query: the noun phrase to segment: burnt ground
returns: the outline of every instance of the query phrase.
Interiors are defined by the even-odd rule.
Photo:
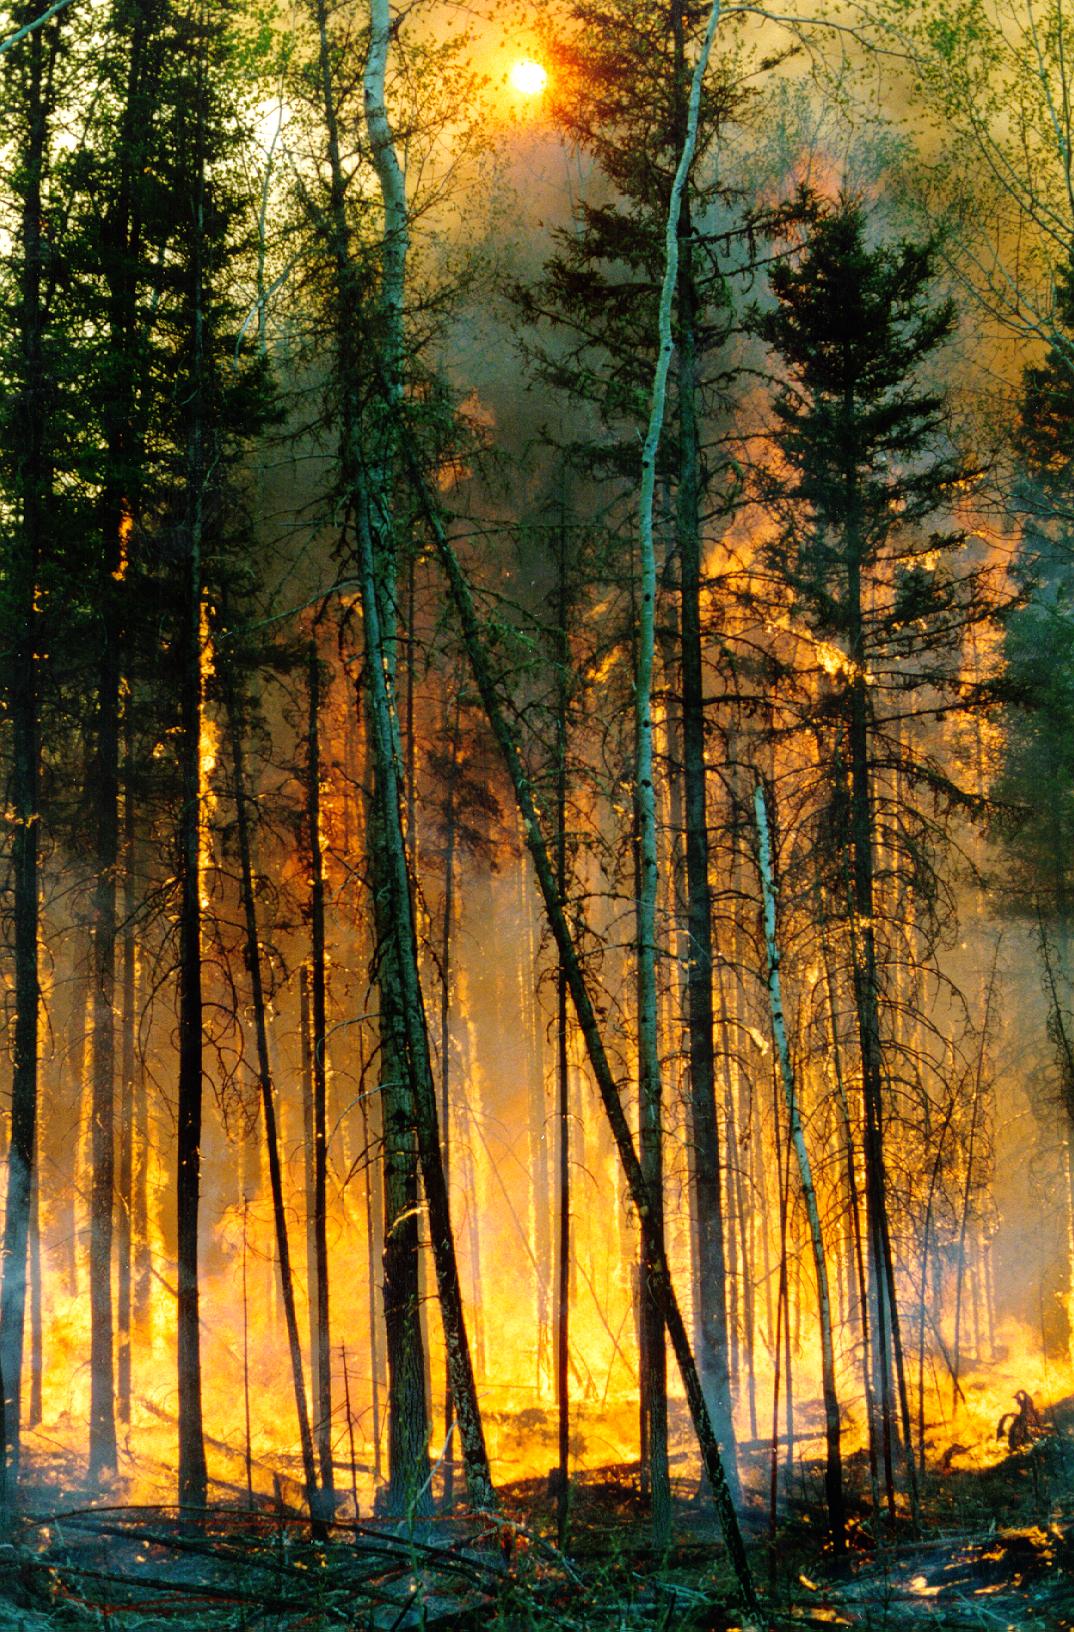
[[[553,1500],[547,1480],[522,1481],[504,1489],[498,1514],[444,1516],[407,1525],[385,1520],[332,1526],[325,1540],[311,1538],[307,1522],[282,1499],[250,1509],[235,1501],[193,1518],[173,1508],[60,1504],[55,1490],[42,1483],[0,1547],[0,1632],[97,1629],[133,1632],[350,1627],[382,1632],[448,1629],[658,1628],[662,1632],[729,1632],[743,1624],[709,1505],[686,1476],[676,1481],[673,1545],[658,1553],[652,1548],[636,1465],[585,1474],[573,1485],[569,1557],[554,1548]],[[859,1457],[848,1461],[852,1513],[848,1557],[837,1561],[824,1543],[820,1465],[801,1461],[783,1490],[774,1541],[763,1496],[769,1461],[758,1449],[750,1459],[746,1480],[752,1490],[745,1525],[767,1626],[982,1632],[1074,1632],[1074,1404],[1066,1402],[1053,1413],[1051,1432],[986,1471],[957,1465],[924,1476],[918,1524],[905,1514],[876,1526],[861,1495],[866,1472]]]

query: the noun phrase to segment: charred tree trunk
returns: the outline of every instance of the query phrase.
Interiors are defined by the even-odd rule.
[[[229,661],[223,660],[224,687],[231,752],[245,937],[245,961],[250,978],[256,1043],[259,1090],[263,1116],[277,1254],[308,1508],[315,1525],[324,1517],[319,1506],[313,1439],[309,1422],[290,1255],[276,1121],[275,1096],[269,1057],[268,1037],[246,791],[242,737]]]
[[[445,1183],[450,1194],[451,1120],[451,1036],[450,1027],[457,828],[456,812],[459,763],[460,703],[457,691],[448,775],[446,807],[444,813],[445,848],[444,853],[444,886],[440,951],[441,983],[439,1024],[440,1082],[440,1131]],[[449,1508],[454,1498],[454,1458],[453,1443],[454,1411],[449,1378],[445,1380],[443,1501]],[[408,748],[413,739],[412,693],[408,687]],[[412,775],[408,777],[411,811],[413,804]]]
[[[33,1163],[31,1183],[28,1261],[30,1304],[30,1387],[27,1411],[27,1423],[30,1428],[40,1424],[43,1412],[43,1330],[40,1178],[40,1159]]]
[[[373,543],[367,508],[359,503],[358,544],[367,649],[366,669],[376,777],[377,811],[384,864],[381,912],[387,934],[381,949],[383,993],[385,956],[390,958],[400,1016],[407,1098],[406,1113],[416,1144],[425,1191],[453,1402],[462,1442],[469,1498],[473,1506],[486,1506],[493,1496],[463,1310],[442,1154],[422,992],[418,968],[418,950],[403,835],[398,762],[379,613]]]
[[[560,955],[556,971],[556,1198],[557,1206],[554,1357],[558,1455],[556,1494],[558,1546],[566,1546],[570,1511],[570,1423],[569,1344],[571,1233],[570,1155],[571,1151],[568,990],[565,966]],[[567,819],[569,710],[570,704],[570,603],[568,579],[566,527],[560,525],[557,556],[557,671],[555,827],[555,879],[561,901],[567,899],[568,877]]]
[[[136,386],[141,327],[138,306],[138,259],[142,245],[141,183],[146,129],[153,116],[161,53],[154,45],[150,5],[144,0],[130,8],[124,98],[118,133],[114,188],[104,224],[109,336],[115,370],[103,413],[108,475],[100,503],[101,539],[96,599],[99,634],[94,802],[97,881],[93,906],[92,1159],[90,1263],[91,1383],[89,1474],[92,1482],[116,1466],[115,1402],[126,1421],[130,1411],[130,1159],[133,1059],[124,1030],[121,1089],[124,1113],[119,1131],[121,1172],[118,1199],[115,1174],[116,958],[119,933],[121,699],[127,559],[136,495],[129,490],[143,450]],[[118,1380],[113,1390],[112,1248],[118,1225]],[[127,1000],[133,945],[129,926],[123,940],[123,994]],[[129,885],[124,900],[126,919],[134,907]],[[125,823],[130,827],[130,788],[125,799]],[[132,759],[128,725],[125,759]],[[128,853],[134,840],[125,834]]]
[[[864,1115],[864,1156],[874,1324],[874,1338],[883,1454],[890,1501],[898,1426],[896,1415],[902,1402],[902,1435],[911,1503],[916,1510],[916,1481],[887,1208],[887,1187],[883,1131],[883,1054],[874,910],[875,906],[872,795],[869,750],[869,705],[866,690],[860,551],[852,538],[848,548],[848,606],[850,613],[849,653],[854,670],[849,689],[850,824],[854,986],[861,1062]]]
[[[20,501],[9,547],[8,567],[12,623],[8,635],[8,701],[11,726],[10,839],[13,886],[14,1013],[10,1137],[0,1299],[0,1379],[3,1395],[3,1499],[9,1502],[18,1479],[28,1237],[36,1137],[39,1020],[38,921],[39,785],[38,652],[36,591],[46,544],[51,485],[46,429],[48,382],[45,357],[43,198],[49,112],[48,59],[56,40],[39,30],[26,42],[24,59],[11,71],[20,74],[21,131],[19,149],[22,207],[17,327],[19,378],[13,416],[11,457]]]
[[[179,1058],[177,1151],[179,1504],[203,1507],[208,1486],[203,1429],[198,1263],[203,1075],[203,1008],[201,948],[201,753],[203,690],[201,666],[202,554],[208,463],[205,387],[206,335],[204,248],[206,232],[205,67],[203,54],[197,64],[194,152],[194,189],[189,300],[192,356],[187,430],[188,500],[181,636],[180,755],[181,803],[178,840],[180,891],[179,922]]]
[[[92,1484],[115,1472],[117,1461],[115,1410],[112,1266],[115,1194],[115,1006],[119,843],[120,688],[120,633],[119,578],[124,544],[122,507],[117,517],[109,503],[97,588],[100,654],[97,682],[96,750],[93,777],[96,884],[93,905],[92,960],[91,1120],[90,1297],[90,1371],[89,1478]]]
[[[308,725],[307,820],[311,878],[310,918],[311,938],[312,1102],[313,1254],[311,1296],[311,1364],[314,1407],[314,1427],[322,1492],[329,1507],[333,1483],[331,1373],[327,1231],[327,1064],[326,971],[323,849],[320,828],[320,665],[315,641],[310,642],[308,653]]]
[[[136,950],[133,922],[136,901],[134,869],[134,809],[129,780],[124,792],[124,903],[121,945],[121,981],[122,1015],[120,1072],[121,1092],[117,1188],[117,1413],[120,1421],[129,1425],[131,1412],[132,1247],[133,1243],[135,1113],[135,1046]],[[131,747],[127,741],[123,756],[128,777],[130,773]],[[129,738],[129,723],[124,735]]]

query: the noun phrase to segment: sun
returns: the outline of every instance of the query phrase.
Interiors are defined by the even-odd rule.
[[[529,96],[541,94],[547,85],[548,76],[545,68],[537,61],[530,59],[521,59],[515,63],[510,72],[509,78],[512,88],[520,94]]]

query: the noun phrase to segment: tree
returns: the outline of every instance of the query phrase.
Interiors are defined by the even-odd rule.
[[[962,633],[991,612],[991,605],[949,517],[967,466],[951,443],[943,391],[930,386],[925,371],[955,327],[954,303],[934,298],[936,248],[929,244],[870,245],[868,217],[859,201],[842,195],[830,209],[818,205],[798,257],[781,261],[770,274],[775,310],[755,314],[753,324],[786,373],[775,402],[771,439],[783,465],[768,468],[763,491],[779,523],[767,556],[768,572],[788,593],[792,617],[819,652],[827,672],[813,715],[834,769],[825,811],[824,885],[840,910],[850,948],[863,1107],[873,1353],[884,1463],[890,1493],[899,1412],[911,1492],[914,1486],[902,1337],[891,1239],[885,1127],[888,1072],[884,1016],[884,957],[878,932],[877,855],[879,824],[890,834],[888,768],[896,757],[905,801],[909,790],[961,800],[961,793],[930,757],[898,744],[892,721],[958,696]],[[919,861],[916,878],[923,895],[927,878]]]
[[[5,484],[12,500],[5,580],[6,645],[9,652],[5,690],[11,722],[11,795],[15,1010],[10,1140],[0,1296],[0,1379],[3,1391],[3,1495],[9,1500],[8,1478],[17,1479],[30,1203],[36,1141],[39,1011],[38,927],[39,923],[40,748],[38,659],[41,655],[38,598],[49,549],[49,525],[53,505],[55,421],[53,415],[55,381],[48,351],[47,283],[48,247],[44,229],[54,82],[51,72],[60,47],[59,23],[30,35],[27,52],[13,63],[13,95],[9,113],[19,158],[14,198],[20,214],[15,265],[15,317],[8,363],[14,386],[7,408]],[[32,20],[29,7],[21,21]]]
[[[1003,841],[1004,868],[999,883],[1001,904],[1030,923],[1038,939],[1049,1036],[1056,1061],[1060,1107],[1068,1154],[1074,1127],[1074,1038],[1070,1010],[1074,892],[1074,673],[1069,657],[1074,615],[1071,603],[1074,538],[1071,499],[1074,476],[1074,268],[1068,262],[1057,283],[1052,341],[1041,361],[1024,369],[1018,422],[1014,439],[1019,474],[1014,499],[1024,523],[1015,568],[1021,602],[1007,619],[1004,635],[1005,683],[1009,696],[1001,758],[992,792],[998,806],[997,828]],[[1067,1211],[1074,1218],[1074,1188],[1067,1154]]]

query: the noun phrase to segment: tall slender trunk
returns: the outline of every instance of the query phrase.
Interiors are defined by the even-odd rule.
[[[325,883],[320,821],[320,666],[316,642],[311,640],[308,651],[307,818],[311,881],[310,914],[311,939],[312,1101],[313,1254],[311,1296],[311,1365],[314,1403],[313,1420],[322,1489],[329,1504],[333,1483],[331,1373],[327,1231],[327,1025],[326,1010]]]
[[[636,922],[635,940],[639,1082],[638,1086],[639,1155],[652,1204],[663,1215],[663,1089],[659,1042],[659,1008],[657,984],[656,912],[659,872],[654,777],[654,735],[651,700],[655,645],[656,552],[642,551],[640,610],[635,648],[635,876]],[[665,1335],[660,1310],[649,1288],[653,1268],[646,1256],[650,1238],[642,1234],[638,1289],[639,1384],[642,1495],[648,1499],[654,1545],[667,1545],[671,1524]]]
[[[566,1546],[570,1508],[570,1425],[569,1346],[571,1227],[570,1154],[571,1136],[568,1013],[568,989],[565,966],[560,955],[556,972],[556,1198],[557,1202],[554,1359],[558,1457],[556,1493],[557,1537],[561,1549]],[[567,816],[570,677],[569,593],[566,526],[561,524],[558,537],[557,560],[556,654],[557,675],[555,819],[555,862],[556,884],[560,900],[566,900],[568,884]]]
[[[32,1428],[41,1424],[43,1413],[43,1334],[40,1170],[41,1166],[39,1158],[33,1164],[31,1183],[28,1258],[30,1305],[30,1387],[27,1411],[27,1425]]]
[[[673,349],[673,304],[678,285],[682,210],[696,145],[701,87],[720,14],[720,0],[713,0],[702,47],[692,76],[680,136],[680,152],[670,193],[664,239],[664,271],[658,306],[657,351],[648,422],[642,450],[639,511],[639,557],[640,587],[635,684],[636,762],[634,795],[638,826],[639,882],[637,909],[638,1031],[642,1180],[648,1213],[643,1233],[644,1295],[651,1300],[660,1269],[652,1254],[663,1257],[663,1194],[659,1165],[661,1079],[657,1014],[657,955],[656,910],[659,877],[653,762],[652,694],[657,580],[654,528],[654,503],[657,462],[664,422],[668,381]],[[650,1458],[653,1481],[653,1520],[655,1537],[662,1539],[670,1527],[670,1492],[666,1477],[666,1422],[660,1423],[659,1371],[663,1361],[663,1340],[645,1345],[652,1395],[650,1402]],[[721,1482],[727,1478],[721,1465]]]
[[[115,1472],[117,1460],[115,1409],[112,1268],[115,1198],[115,1008],[119,843],[120,683],[119,576],[124,545],[122,512],[117,517],[109,504],[97,583],[100,654],[97,682],[96,749],[93,776],[96,885],[94,890],[92,948],[91,1124],[90,1291],[90,1370],[89,1477],[92,1484]]]
[[[634,686],[635,694],[635,750],[634,811],[636,826],[636,896],[635,941],[637,997],[639,1152],[649,1205],[663,1219],[663,1088],[659,1040],[657,906],[660,875],[654,773],[654,729],[652,699],[655,659],[657,569],[653,514],[653,482],[663,414],[663,400],[653,411],[643,454]],[[653,1540],[657,1546],[665,1545],[670,1535],[671,1507],[667,1436],[666,1349],[661,1314],[650,1287],[658,1268],[650,1261],[652,1235],[643,1231],[639,1319],[642,1379],[643,1427],[642,1460],[648,1477]],[[666,282],[661,305],[661,341],[665,315],[670,326],[671,291]]]
[[[849,689],[850,824],[853,949],[853,975],[861,1064],[864,1119],[863,1153],[865,1169],[875,1359],[885,1473],[891,1502],[895,1442],[898,1380],[901,1352],[896,1291],[888,1232],[887,1189],[883,1129],[883,1055],[874,911],[875,904],[872,793],[869,753],[869,708],[866,682],[860,546],[852,532],[847,545],[848,571],[849,655],[853,668]],[[904,1449],[912,1501],[916,1499],[916,1476],[905,1395]]]
[[[883,1065],[874,918],[871,794],[868,761],[867,710],[863,680],[853,682],[851,724],[854,940],[854,982],[862,1070],[863,1140],[869,1243],[869,1280],[873,1311],[874,1351],[884,1464],[890,1504],[894,1512],[892,1491],[895,1450],[901,1438],[912,1508],[916,1508],[916,1479],[894,1268],[889,1229],[883,1126]]]
[[[0,1381],[3,1397],[3,1498],[6,1505],[18,1480],[28,1232],[36,1138],[39,1017],[38,921],[39,786],[38,649],[36,591],[46,543],[51,479],[46,440],[47,387],[43,293],[43,197],[48,121],[46,69],[50,46],[40,30],[27,40],[25,66],[20,65],[26,125],[18,153],[22,181],[21,262],[17,311],[20,375],[15,408],[13,463],[21,501],[9,548],[8,565],[12,625],[8,633],[8,702],[12,736],[10,805],[15,1001],[8,1175],[0,1297]]]
[[[108,472],[100,506],[102,544],[96,602],[101,634],[97,684],[97,750],[95,772],[97,875],[93,927],[94,1006],[92,1064],[93,1164],[90,1261],[91,1329],[90,1478],[106,1473],[115,1466],[115,1426],[112,1396],[111,1248],[114,1232],[117,1251],[117,1341],[116,1404],[122,1421],[130,1418],[131,1216],[133,1081],[134,897],[132,880],[133,810],[129,780],[134,755],[129,706],[123,707],[121,679],[124,659],[127,557],[138,499],[132,487],[142,454],[144,416],[137,393],[141,317],[138,307],[139,261],[143,235],[141,190],[147,131],[153,117],[163,51],[160,28],[155,28],[152,0],[139,0],[134,6],[117,8],[117,23],[127,34],[126,78],[118,131],[112,195],[104,226],[109,340],[116,366],[104,411]],[[119,873],[124,876],[121,958],[122,1026],[120,1072],[119,1174],[115,1186],[113,1116],[116,1013],[115,1001]],[[121,752],[127,777],[125,791],[121,779]],[[118,815],[123,792],[123,833]]]
[[[245,932],[245,960],[251,983],[259,1086],[264,1124],[277,1255],[308,1508],[313,1522],[330,1515],[319,1504],[313,1440],[309,1421],[293,1283],[276,1120],[275,1095],[269,1056],[267,1022],[256,907],[242,737],[229,658],[221,658],[217,666],[223,670],[225,701],[232,759],[233,784],[240,863],[240,880]]]
[[[839,1405],[837,1391],[829,1277],[812,1168],[802,1124],[800,1106],[784,1017],[777,919],[777,885],[764,788],[758,783],[755,794],[755,817],[757,826],[759,867],[762,889],[772,1027],[787,1110],[789,1135],[797,1163],[800,1187],[807,1214],[817,1290],[826,1439],[826,1465],[825,1484],[833,1551],[845,1552],[845,1504],[843,1486]]]
[[[997,937],[990,977],[983,998],[981,1029],[973,1085],[970,1128],[967,1148],[956,1265],[956,1294],[952,1348],[952,1410],[957,1408],[961,1354],[963,1283],[967,1273],[966,1248],[973,1197],[978,1134],[981,1119],[987,1044],[1001,940]],[[980,1355],[979,1323],[976,1352]]]
[[[676,540],[680,569],[680,650],[688,958],[686,976],[689,1045],[689,1104],[697,1231],[699,1364],[733,1497],[740,1500],[732,1410],[723,1211],[714,1050],[712,903],[709,876],[708,810],[701,610],[701,471],[697,403],[698,381],[698,298],[695,278],[689,188],[684,189],[678,228],[679,240],[677,288],[679,469],[676,514]],[[682,0],[672,1],[680,148],[685,140],[687,73],[685,59]]]
[[[460,694],[457,690],[451,741],[451,755],[447,783],[447,801],[444,813],[445,846],[444,857],[444,885],[440,953],[441,988],[439,1025],[440,1083],[440,1130],[445,1182],[450,1194],[451,1120],[451,1035],[450,1030],[453,933],[455,910],[455,884],[457,825],[456,814],[459,767]],[[444,1406],[444,1429],[445,1439],[443,1485],[443,1498],[446,1506],[450,1506],[454,1497],[454,1468],[453,1433],[454,1415],[450,1381],[448,1377],[445,1381]],[[408,686],[408,709],[411,737],[413,730],[411,694]]]
[[[867,1422],[870,1487],[874,1510],[879,1510],[879,1475],[877,1422],[870,1367],[870,1326],[868,1291],[854,1127],[844,1076],[836,986],[823,887],[817,884],[818,922],[831,1034],[831,1050],[837,1103],[843,1134],[847,1205],[850,1217],[853,1263],[848,1269],[848,1280],[852,1280],[856,1294],[857,1322],[860,1330],[863,1389]]]
[[[377,1176],[382,1172],[380,1160],[374,1159],[368,1091],[365,1086],[366,1066],[364,1051],[360,1043],[360,1113],[363,1143],[365,1220],[366,1228],[367,1311],[371,1388],[374,1488],[379,1489],[382,1476],[381,1445],[381,1369],[376,1269],[378,1259],[383,1257],[383,1242],[378,1240],[380,1232],[379,1220],[383,1217],[383,1199],[377,1192]]]
[[[135,1112],[136,945],[133,922],[136,902],[134,804],[130,782],[133,752],[129,702],[124,719],[124,760],[123,923],[121,943],[121,978],[122,1012],[120,1073],[121,1091],[117,1188],[117,1413],[121,1422],[129,1424],[131,1414],[131,1356],[134,1186]]]
[[[202,1507],[208,1491],[203,1428],[198,1245],[203,1079],[203,1011],[201,949],[201,763],[203,688],[201,665],[202,555],[208,461],[205,391],[206,334],[204,249],[206,227],[205,78],[204,47],[199,41],[196,86],[192,237],[189,298],[192,352],[187,439],[188,469],[185,580],[182,610],[179,749],[181,784],[179,836],[179,1057],[177,1154],[179,1503]]]

